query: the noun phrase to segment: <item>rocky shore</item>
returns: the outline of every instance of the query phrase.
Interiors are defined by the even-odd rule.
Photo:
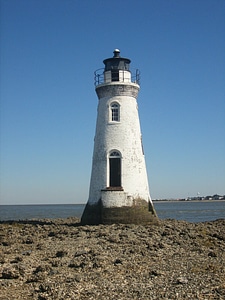
[[[0,221],[0,300],[27,299],[36,299],[40,300],[51,299],[105,299],[125,300],[132,299],[198,299],[202,300],[219,299],[225,299],[225,220],[219,220],[201,223],[189,223],[184,221],[168,220],[160,221],[158,225],[150,225],[146,226],[117,224],[113,225],[85,226],[79,226],[79,219],[70,218],[66,219],[53,219],[17,221]]]

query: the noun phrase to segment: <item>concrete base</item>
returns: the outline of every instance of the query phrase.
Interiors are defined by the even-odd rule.
[[[101,224],[101,209],[100,200],[98,204],[91,205],[87,203],[85,207],[84,211],[81,218],[81,224],[84,225],[96,225]]]
[[[112,207],[104,207],[101,200],[99,200],[98,204],[91,205],[87,203],[82,216],[81,220],[81,224],[84,225],[113,224],[117,223],[130,224],[138,224],[142,225],[151,224],[158,224],[158,219],[156,213],[153,206],[151,202],[147,203],[145,200],[137,199],[132,206]]]

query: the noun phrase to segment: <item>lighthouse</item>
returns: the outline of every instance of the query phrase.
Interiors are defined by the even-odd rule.
[[[123,223],[142,224],[148,224],[157,222],[157,218],[150,195],[140,125],[137,102],[137,98],[140,87],[140,74],[138,70],[132,72],[130,67],[131,59],[120,57],[120,51],[115,48],[113,57],[104,60],[104,69],[100,69],[95,72],[95,88],[98,98],[98,106],[96,127],[89,194],[89,198],[84,210],[81,220],[81,224],[86,225]]]

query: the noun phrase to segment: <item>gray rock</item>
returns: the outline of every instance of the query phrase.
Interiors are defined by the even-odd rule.
[[[143,226],[128,224],[103,225],[95,226],[80,226],[78,219],[69,219],[43,220],[17,222],[0,224],[0,286],[2,299],[24,299],[28,300],[53,299],[78,299],[83,300],[100,299],[140,300],[153,299],[175,299],[179,300],[194,299],[224,299],[225,294],[224,283],[225,255],[225,220],[201,223],[190,223],[182,221],[170,220],[161,221],[160,224]]]

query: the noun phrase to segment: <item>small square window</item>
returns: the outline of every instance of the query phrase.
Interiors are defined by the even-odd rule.
[[[119,70],[112,70],[111,74],[112,78],[112,81],[119,81]]]

